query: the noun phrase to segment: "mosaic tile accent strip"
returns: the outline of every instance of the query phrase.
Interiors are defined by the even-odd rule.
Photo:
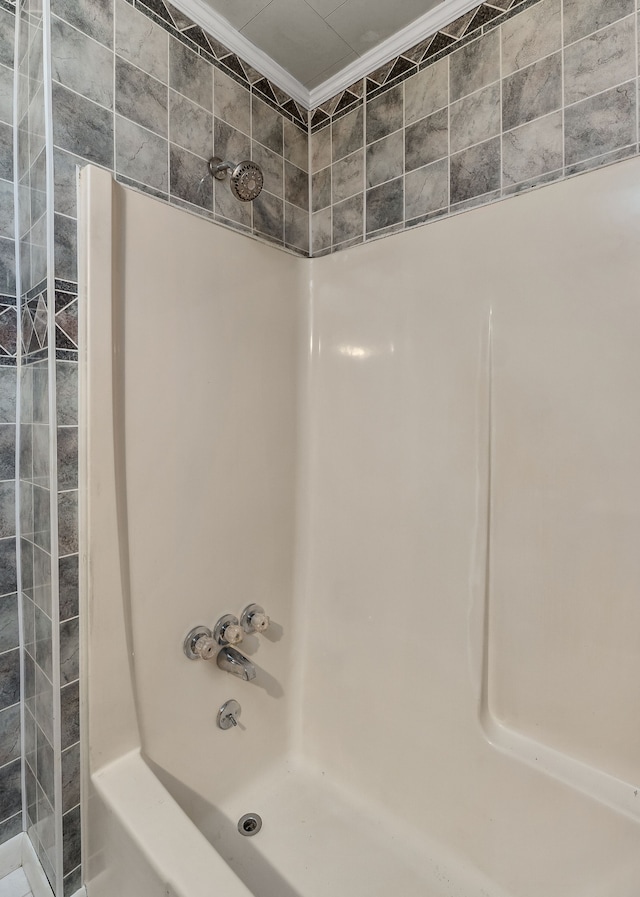
[[[188,17],[166,0],[126,0],[133,6],[138,9],[187,46],[239,83],[300,128],[306,131],[308,124],[308,111],[279,87],[193,22]]]
[[[467,16],[449,29],[464,36],[425,62],[421,46],[419,70],[394,76],[392,67],[384,67],[367,79],[362,102],[331,118],[330,124],[314,131],[311,138],[313,256],[317,256],[388,235],[627,158],[638,153],[638,79],[636,67],[638,24],[634,0],[619,0],[615,5],[605,0],[528,0],[514,5],[472,32],[468,30],[479,19]]]
[[[433,63],[458,49],[465,43],[495,27],[539,0],[490,0],[472,9],[453,22],[387,62],[361,80],[309,112],[312,133],[318,130],[361,105],[366,99],[370,99],[409,78]]]

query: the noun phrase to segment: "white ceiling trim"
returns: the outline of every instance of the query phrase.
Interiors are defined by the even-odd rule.
[[[450,23],[479,4],[482,0],[446,0],[347,66],[322,84],[310,91],[280,65],[246,38],[203,0],[173,0],[171,1],[195,22],[275,84],[308,109],[312,109],[334,96],[379,67]]]

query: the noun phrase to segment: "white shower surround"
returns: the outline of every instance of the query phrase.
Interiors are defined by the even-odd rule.
[[[640,706],[637,575],[640,420],[632,414],[640,382],[637,238],[640,227],[640,162],[634,160],[324,259],[307,261],[229,232],[115,184],[108,173],[89,168],[82,174],[86,360],[81,390],[87,433],[83,455],[84,675],[86,878],[90,895],[190,897],[207,889],[231,897],[318,897],[401,893],[439,897],[635,897],[640,881],[640,735],[632,708]],[[187,662],[181,644],[188,630],[255,601],[276,621],[270,637],[251,638],[246,649],[259,669],[255,683],[240,682],[211,664]],[[214,725],[217,707],[232,696],[243,705],[242,728],[223,733]],[[261,812],[265,827],[255,839],[242,839],[234,828],[240,814]]]

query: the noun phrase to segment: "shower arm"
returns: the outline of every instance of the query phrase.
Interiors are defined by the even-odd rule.
[[[226,171],[233,171],[236,166],[232,163],[228,161],[224,161],[218,157],[214,157],[209,160],[208,165],[210,174],[215,178],[219,180],[224,180],[226,176]]]

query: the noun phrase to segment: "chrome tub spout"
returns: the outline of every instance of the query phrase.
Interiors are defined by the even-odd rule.
[[[256,669],[252,662],[249,660],[234,647],[227,645],[220,650],[217,656],[217,664],[219,668],[228,672],[246,681],[254,679],[256,675]]]

